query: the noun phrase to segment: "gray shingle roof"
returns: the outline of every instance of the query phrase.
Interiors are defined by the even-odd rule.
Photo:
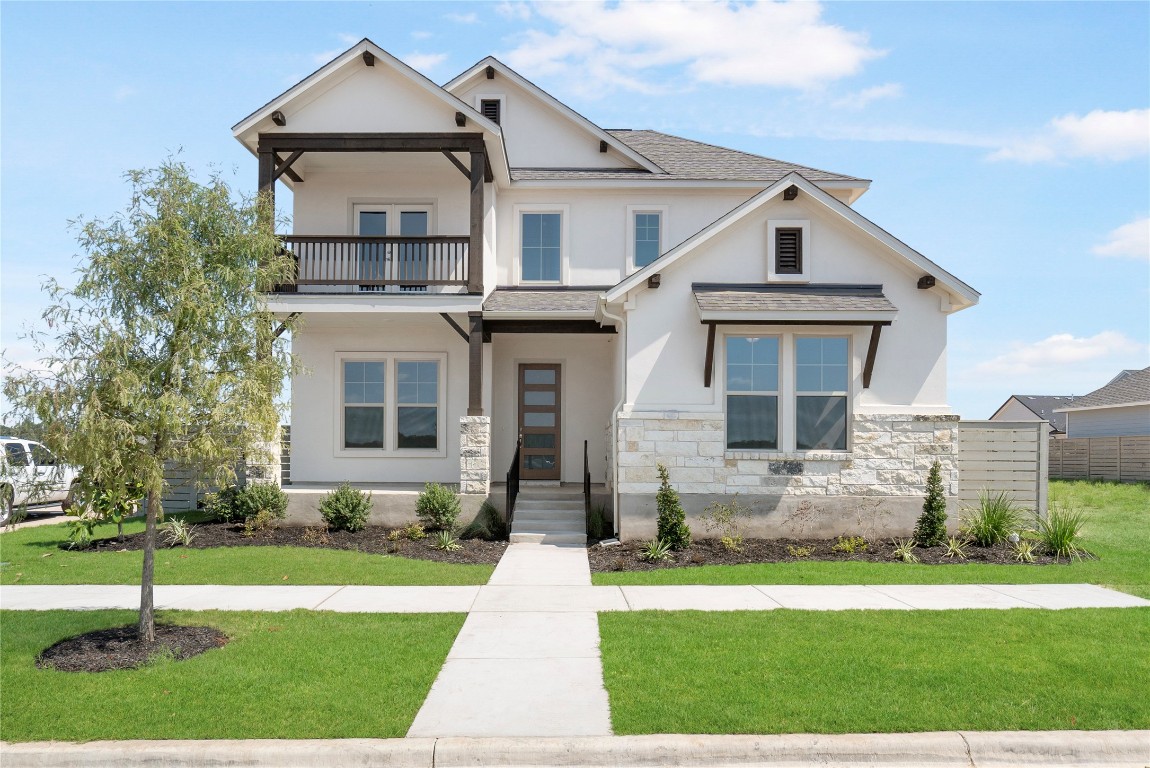
[[[811,181],[845,181],[867,183],[863,179],[816,169],[691,140],[651,130],[607,130],[610,134],[650,160],[664,170],[664,174],[654,174],[642,169],[578,169],[512,168],[513,180],[608,179],[747,181],[768,184],[774,182],[794,171]]]
[[[498,288],[489,295],[482,308],[487,312],[575,312],[586,313],[588,317],[593,317],[598,298],[605,288],[599,287],[580,287],[571,289],[559,288]]]
[[[1065,433],[1067,417],[1065,413],[1055,413],[1054,409],[1068,407],[1080,398],[1073,396],[1050,396],[1012,395],[1012,397],[1040,417],[1047,420],[1055,430]]]
[[[705,311],[841,311],[845,312],[872,311],[897,311],[896,307],[882,294],[882,285],[846,285],[830,284],[798,285],[726,284],[707,284],[697,283],[692,286],[699,309]]]
[[[1150,366],[1141,370],[1131,372],[1090,393],[1075,400],[1072,405],[1067,407],[1071,410],[1081,408],[1115,406],[1133,403],[1150,402]]]

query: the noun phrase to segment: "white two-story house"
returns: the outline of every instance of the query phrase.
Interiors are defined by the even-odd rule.
[[[463,494],[503,501],[491,486],[512,471],[523,481],[583,484],[586,468],[626,539],[653,533],[657,464],[665,464],[692,517],[712,501],[738,497],[755,510],[754,532],[776,531],[801,507],[829,532],[858,513],[860,500],[882,498],[891,530],[908,530],[921,507],[926,471],[937,458],[952,494],[957,481],[955,421],[946,397],[947,319],[979,301],[975,290],[852,209],[870,182],[651,131],[603,130],[492,57],[440,87],[365,39],[234,126],[234,136],[259,157],[259,188],[273,193],[279,183],[293,190],[293,233],[282,237],[298,262],[297,278],[268,297],[278,316],[299,315],[292,348],[306,371],[293,380],[291,474],[294,490],[344,481],[378,485],[377,507],[391,485],[432,481],[459,485]]]

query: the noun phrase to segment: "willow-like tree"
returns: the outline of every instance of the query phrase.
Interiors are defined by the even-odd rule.
[[[45,285],[53,302],[43,315],[49,330],[31,334],[42,361],[38,371],[10,367],[4,389],[16,412],[44,424],[46,442],[67,462],[81,467],[85,482],[93,488],[141,487],[147,503],[138,633],[143,641],[154,642],[153,576],[157,521],[162,515],[166,465],[181,465],[217,483],[233,482],[238,464],[268,465],[278,434],[279,416],[274,397],[291,367],[290,356],[276,343],[272,317],[266,311],[262,293],[287,279],[293,266],[274,235],[271,210],[258,199],[237,199],[219,175],[197,184],[184,164],[169,160],[158,168],[127,172],[132,194],[126,209],[110,218],[74,221],[83,254],[71,289],[52,278]]]

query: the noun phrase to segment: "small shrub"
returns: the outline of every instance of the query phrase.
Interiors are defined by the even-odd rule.
[[[322,528],[311,528],[309,527],[304,530],[301,539],[304,545],[320,547],[329,545],[331,542],[331,538],[326,530]]]
[[[936,460],[932,464],[928,474],[927,489],[922,512],[917,521],[914,531],[914,539],[917,544],[924,547],[938,546],[944,543],[947,537],[945,522],[947,518],[945,496],[941,476],[941,463]]]
[[[261,510],[252,516],[245,518],[243,528],[242,535],[249,537],[253,536],[257,533],[268,531],[273,529],[278,525],[278,520],[270,510]]]
[[[1012,545],[1012,549],[1014,554],[1014,558],[1017,562],[1028,563],[1035,563],[1035,542],[1029,539],[1021,539]]]
[[[324,496],[319,505],[319,511],[330,529],[357,532],[364,529],[372,507],[371,494],[355,488],[345,481],[338,488]]]
[[[803,546],[787,545],[787,551],[789,555],[798,559],[803,559],[812,555],[815,548],[812,546]]]
[[[697,552],[693,552],[689,557],[690,562],[695,565],[699,565],[704,564],[706,560],[705,556],[701,553]]]
[[[94,514],[86,512],[68,521],[68,549],[87,549],[92,545],[94,534],[94,529],[99,522],[99,518]]]
[[[427,534],[423,525],[417,522],[413,522],[402,528],[403,537],[412,541],[421,540],[427,537]]]
[[[437,550],[445,552],[452,552],[461,550],[462,546],[453,536],[451,530],[443,529],[436,534],[433,546]]]
[[[913,539],[904,540],[894,539],[894,549],[892,555],[895,559],[905,563],[917,563],[921,561],[914,552],[915,544]]]
[[[417,515],[427,528],[438,530],[455,531],[461,510],[460,502],[457,494],[452,488],[435,483],[426,483],[423,492],[418,496],[416,508]]]
[[[701,518],[705,528],[709,531],[717,531],[720,535],[720,544],[731,551],[740,552],[743,544],[742,523],[750,518],[750,511],[739,503],[737,496],[729,503],[713,502],[705,510]],[[734,544],[736,548],[732,548],[729,544]]]
[[[961,560],[967,560],[967,549],[969,542],[965,539],[953,537],[948,537],[945,545],[946,549],[944,557]]]
[[[488,502],[484,501],[472,522],[465,526],[458,536],[462,539],[480,539],[488,541],[507,539],[506,528],[502,516],[496,508]]]
[[[613,522],[608,518],[608,514],[603,504],[596,504],[591,509],[588,519],[588,536],[593,539],[602,539],[608,537],[613,531]]]
[[[640,549],[639,558],[654,562],[661,562],[673,560],[672,549],[670,543],[662,539],[657,538],[644,543]]]
[[[195,525],[189,525],[186,521],[178,519],[173,519],[164,526],[164,531],[165,539],[169,547],[183,546],[188,547],[197,536]]]
[[[866,539],[860,536],[855,536],[847,537],[839,536],[836,543],[831,547],[832,551],[852,554],[866,550],[868,545]]]
[[[267,483],[252,483],[239,490],[235,499],[235,508],[240,517],[245,519],[265,513],[275,520],[285,519],[288,500],[287,494],[276,485]]]
[[[240,490],[237,486],[230,486],[213,493],[206,494],[202,502],[203,509],[208,514],[210,519],[225,523],[234,523],[240,521],[242,517],[237,509],[236,500]]]
[[[658,512],[657,529],[657,539],[667,542],[672,550],[685,549],[690,546],[691,540],[690,530],[685,521],[685,514],[680,501],[678,493],[669,483],[669,472],[665,466],[658,464],[657,469],[661,483],[656,498]]]
[[[1036,519],[1036,532],[1045,552],[1057,558],[1065,557],[1068,559],[1079,558],[1090,554],[1079,545],[1082,529],[1085,523],[1085,516],[1081,510],[1054,501],[1050,506],[1047,515]]]
[[[618,571],[622,571],[626,570],[626,562],[624,558],[620,557],[614,561],[613,566],[613,570]]]
[[[991,546],[1006,540],[1008,536],[1020,527],[1020,512],[1012,497],[1005,492],[993,494],[986,490],[979,492],[979,502],[976,508],[966,510],[961,522],[962,532],[980,546]]]

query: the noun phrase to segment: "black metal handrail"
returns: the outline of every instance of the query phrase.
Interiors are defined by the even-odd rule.
[[[583,465],[583,488],[585,512],[585,520],[590,524],[591,506],[591,476],[589,468],[588,449],[588,441],[584,440]]]
[[[513,459],[506,476],[506,507],[507,525],[509,532],[513,521],[514,507],[520,488],[520,471],[521,451],[523,439],[521,434],[517,441]]]
[[[280,239],[296,260],[295,285],[355,285],[378,286],[415,284],[426,285],[467,285],[469,236],[425,236],[369,237],[329,235],[281,235]]]

